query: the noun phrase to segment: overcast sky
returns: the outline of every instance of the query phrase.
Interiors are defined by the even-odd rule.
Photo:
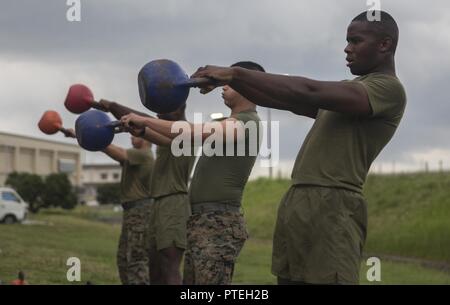
[[[84,83],[93,90],[95,98],[115,100],[142,111],[147,111],[140,103],[136,78],[139,69],[150,60],[165,58],[176,60],[190,75],[199,67],[207,64],[228,65],[240,60],[251,60],[260,63],[269,72],[304,76],[322,80],[340,80],[353,78],[346,66],[344,49],[346,29],[352,18],[368,8],[365,0],[317,0],[313,1],[291,0],[160,0],[81,0],[81,22],[68,22],[66,18],[67,0],[3,0],[0,12],[0,131],[29,135],[48,139],[37,128],[37,122],[44,110],[53,109],[61,113],[65,126],[72,127],[77,117],[66,111],[63,104],[68,87],[75,83]],[[446,92],[450,78],[450,20],[448,16],[450,1],[386,0],[381,2],[381,8],[391,13],[400,25],[400,40],[396,58],[398,75],[407,90],[408,102],[405,115],[397,133],[378,158],[374,168],[382,164],[384,170],[390,170],[394,161],[397,169],[416,168],[426,160],[432,169],[442,159],[446,168],[450,168],[450,121],[447,116],[450,112],[449,99]],[[271,118],[280,121],[280,151],[282,159],[288,161],[294,159],[313,120],[274,110]],[[188,118],[193,119],[193,112],[202,112],[206,118],[212,112],[229,113],[220,96],[220,90],[205,96],[193,89],[188,100]],[[86,155],[86,162],[108,162],[107,158],[98,153],[90,153]],[[127,135],[117,135],[114,143],[129,147]],[[53,140],[69,141],[61,135],[52,136]],[[261,118],[266,118],[267,109],[259,108]]]

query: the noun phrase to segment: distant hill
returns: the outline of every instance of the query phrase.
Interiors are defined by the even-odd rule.
[[[383,175],[369,175],[364,191],[368,204],[369,218],[368,237],[365,250],[369,253],[394,255],[450,262],[450,173],[426,173],[421,174]],[[245,213],[250,234],[252,238],[271,240],[278,206],[281,199],[290,186],[289,180],[277,180],[259,179],[248,183],[244,196],[243,203]]]

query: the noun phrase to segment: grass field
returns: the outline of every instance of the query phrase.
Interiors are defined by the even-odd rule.
[[[48,210],[32,216],[33,220],[41,221],[43,224],[27,225],[0,225],[0,280],[7,284],[16,276],[18,270],[25,270],[29,283],[36,284],[67,284],[66,273],[69,267],[65,265],[68,257],[76,256],[81,260],[82,282],[91,281],[98,284],[119,284],[115,262],[115,256],[120,227],[117,221],[120,217],[120,213],[113,212],[110,206],[96,208],[80,207],[73,211]],[[416,174],[414,175],[382,176],[370,176],[365,191],[369,206],[369,230],[366,251],[372,255],[389,255],[420,259],[431,263],[438,262],[442,266],[450,262],[450,174]],[[289,187],[289,180],[277,180],[271,181],[262,179],[250,182],[247,187],[243,201],[250,237],[243,250],[236,266],[234,282],[246,284],[275,284],[275,279],[270,272],[271,250],[271,240],[278,202]],[[381,280],[378,284],[450,284],[450,273],[436,268],[424,267],[417,263],[405,263],[382,260]],[[366,279],[367,266],[363,264],[361,270],[361,284],[371,284]]]

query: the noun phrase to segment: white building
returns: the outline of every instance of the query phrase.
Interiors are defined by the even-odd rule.
[[[43,177],[53,173],[67,173],[72,184],[76,186],[81,186],[81,163],[83,151],[78,145],[37,138],[9,133],[4,132],[0,132],[0,185],[3,185],[9,174],[15,171],[41,175]]]
[[[96,185],[114,183],[120,183],[121,176],[121,172],[122,168],[121,168],[120,164],[117,163],[113,164],[84,164],[82,167],[83,173],[82,171],[82,176],[81,180],[84,185]]]
[[[113,164],[87,164],[83,165],[82,179],[83,188],[83,192],[81,201],[89,205],[99,205],[96,199],[97,195],[97,187],[104,184],[109,184],[120,183],[121,177],[121,171],[122,169],[118,162]]]

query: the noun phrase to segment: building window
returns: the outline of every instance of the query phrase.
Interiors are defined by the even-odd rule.
[[[101,179],[103,180],[107,180],[108,175],[106,174],[108,173],[101,173]]]
[[[117,180],[121,177],[120,176],[119,173],[114,173],[113,176],[114,179]]]
[[[59,159],[58,162],[58,169],[60,173],[64,173],[71,174],[76,171],[76,164],[75,160],[65,159]]]

